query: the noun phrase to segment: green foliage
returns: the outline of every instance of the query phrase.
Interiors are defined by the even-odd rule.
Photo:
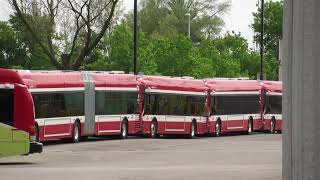
[[[255,52],[249,51],[247,40],[239,35],[233,34],[229,34],[223,37],[213,40],[208,39],[195,44],[188,38],[182,35],[178,35],[174,37],[166,37],[158,35],[147,38],[143,32],[139,33],[139,54],[138,69],[145,74],[155,75],[176,76],[192,76],[196,78],[227,77],[234,77],[245,76],[254,79],[259,71],[259,55]],[[90,57],[94,59],[93,63],[87,66],[82,69],[97,70],[116,70],[128,72],[132,71],[133,63],[133,35],[128,26],[124,23],[115,27],[111,36]],[[108,50],[102,48],[108,46]]]
[[[9,22],[11,26],[8,25],[12,30],[15,33],[13,42],[17,43],[18,49],[13,53],[17,56],[20,56],[15,58],[16,63],[14,64],[16,65],[26,69],[34,69],[38,70],[47,69],[52,70],[50,69],[55,69],[53,65],[49,62],[48,58],[43,51],[35,41],[25,27],[20,19],[13,15],[13,16],[10,17]],[[41,35],[42,39],[45,40],[45,35]],[[42,19],[41,22],[45,23],[46,19]],[[40,26],[38,26],[44,28],[44,25]]]
[[[0,67],[5,68],[7,68],[15,64],[15,56],[17,48],[16,37],[16,35],[13,29],[4,22],[0,22]]]
[[[138,66],[139,71],[149,75],[182,76],[191,76],[197,78],[228,77],[249,77],[255,80],[260,69],[260,57],[258,53],[250,50],[248,46],[248,42],[239,34],[227,34],[221,38],[217,36],[223,25],[223,21],[216,15],[213,16],[209,15],[213,12],[225,13],[230,4],[220,3],[216,0],[202,0],[190,1],[190,5],[186,6],[186,1],[158,0],[143,0],[141,3],[141,9],[139,13],[140,20]],[[42,49],[29,33],[19,18],[12,16],[10,20],[10,25],[6,23],[0,23],[0,67],[22,69],[55,69]],[[133,32],[131,26],[133,16],[129,15],[119,24],[114,26],[111,33],[103,37],[95,49],[92,50],[85,58],[80,69],[85,70],[110,71],[124,71],[127,73],[133,71]],[[275,58],[275,53],[271,46],[274,42],[274,39],[281,37],[277,29],[280,23],[276,23],[270,22],[267,28],[274,28],[266,36],[267,44],[267,48],[264,65],[268,79],[277,79],[277,74],[279,63]],[[186,37],[188,20],[185,13],[190,12],[192,21],[191,39]],[[272,10],[266,17],[269,21],[277,19],[278,15],[271,15],[278,10]],[[255,16],[255,23],[253,27],[256,33],[259,32],[259,25],[257,20],[258,12]],[[43,22],[44,25],[47,21],[45,17],[38,17],[37,22]],[[60,57],[63,49],[54,47]],[[46,41],[45,34],[40,34],[41,40]],[[82,42],[81,37],[76,45],[76,49]],[[38,32],[46,32],[43,28]],[[73,56],[77,55],[80,52],[76,51]],[[267,5],[268,8],[273,7],[273,5]],[[55,38],[60,38],[55,33]]]
[[[220,32],[224,23],[220,16],[227,12],[231,2],[225,1],[226,2],[221,2],[217,0],[201,0],[185,1],[163,0],[142,0],[140,4],[141,6],[139,13],[140,29],[148,36],[157,36],[159,35],[165,37],[174,38],[181,35],[187,35],[188,31],[188,18],[187,13],[190,13],[191,23],[191,35],[193,42],[198,42],[204,39],[212,39],[217,36]],[[129,25],[133,24],[133,17],[132,13],[128,15],[126,19]]]
[[[122,70],[128,73],[128,72],[132,71],[133,49],[133,35],[128,27],[124,25],[119,25],[113,33],[111,37],[109,42],[110,48],[110,57],[109,55],[110,61],[110,68],[117,71],[120,66]]]
[[[265,45],[267,49],[274,49],[276,44],[279,39],[282,39],[282,33],[283,13],[283,1],[276,2],[270,1],[269,1],[265,3],[264,15],[265,31],[264,37]],[[257,43],[259,43],[261,38],[260,36],[261,28],[261,7],[260,9],[259,7],[257,12],[253,13],[254,18],[254,22],[251,26],[253,29],[255,34],[254,38]]]
[[[276,59],[276,54],[277,44],[280,39],[282,39],[282,34],[283,12],[283,1],[273,2],[274,1],[269,1],[265,3],[264,15],[265,14],[264,18],[265,28],[264,39],[265,45],[264,43],[265,48],[264,69],[267,75],[267,78],[273,80],[278,80],[278,72],[280,64],[279,60]],[[254,38],[257,43],[260,43],[261,21],[261,8],[259,8],[257,12],[253,13],[254,18],[254,22],[251,26],[255,32]]]

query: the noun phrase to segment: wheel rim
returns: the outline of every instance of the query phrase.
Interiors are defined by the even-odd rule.
[[[78,125],[75,125],[74,130],[74,140],[78,140],[79,138],[79,129]]]
[[[195,135],[195,129],[194,124],[192,124],[191,129],[191,137],[194,137]]]
[[[122,137],[126,137],[127,136],[127,132],[126,123],[123,123],[122,126]]]
[[[271,123],[271,127],[270,131],[273,133],[275,128],[274,127],[274,121],[272,119]]]
[[[219,123],[216,123],[216,135],[218,136],[220,133],[220,127]]]
[[[250,134],[252,131],[252,124],[249,120],[248,131]]]
[[[156,127],[155,123],[151,123],[151,133],[152,137],[155,137],[156,133]]]

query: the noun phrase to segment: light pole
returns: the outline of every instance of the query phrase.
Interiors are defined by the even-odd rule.
[[[259,38],[261,38],[260,43],[260,80],[263,80],[264,79],[263,72],[263,67],[264,51],[264,0],[261,0],[261,23],[260,21],[261,25],[261,35],[260,33],[261,37]]]
[[[138,52],[138,20],[137,22],[138,18],[137,13],[138,13],[138,9],[137,0],[134,0],[134,74],[137,75],[137,68]]]
[[[192,14],[188,13],[185,15],[188,16],[188,36],[190,39],[191,35],[191,15]]]

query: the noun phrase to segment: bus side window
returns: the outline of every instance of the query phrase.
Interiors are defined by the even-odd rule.
[[[144,114],[148,114],[149,113],[149,109],[150,99],[149,94],[148,94],[144,92],[143,99],[142,103],[143,101]]]
[[[211,97],[210,102],[210,113],[211,115],[215,115],[216,111],[215,104],[215,98],[213,97]]]

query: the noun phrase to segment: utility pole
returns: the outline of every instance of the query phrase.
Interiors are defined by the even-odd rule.
[[[260,39],[261,37],[260,46],[260,80],[263,80],[264,78],[263,72],[263,68],[264,52],[264,0],[261,0],[261,34],[259,35],[261,35]]]
[[[137,75],[137,68],[138,52],[138,15],[137,17],[138,11],[138,7],[137,0],[134,0],[134,74]]]

